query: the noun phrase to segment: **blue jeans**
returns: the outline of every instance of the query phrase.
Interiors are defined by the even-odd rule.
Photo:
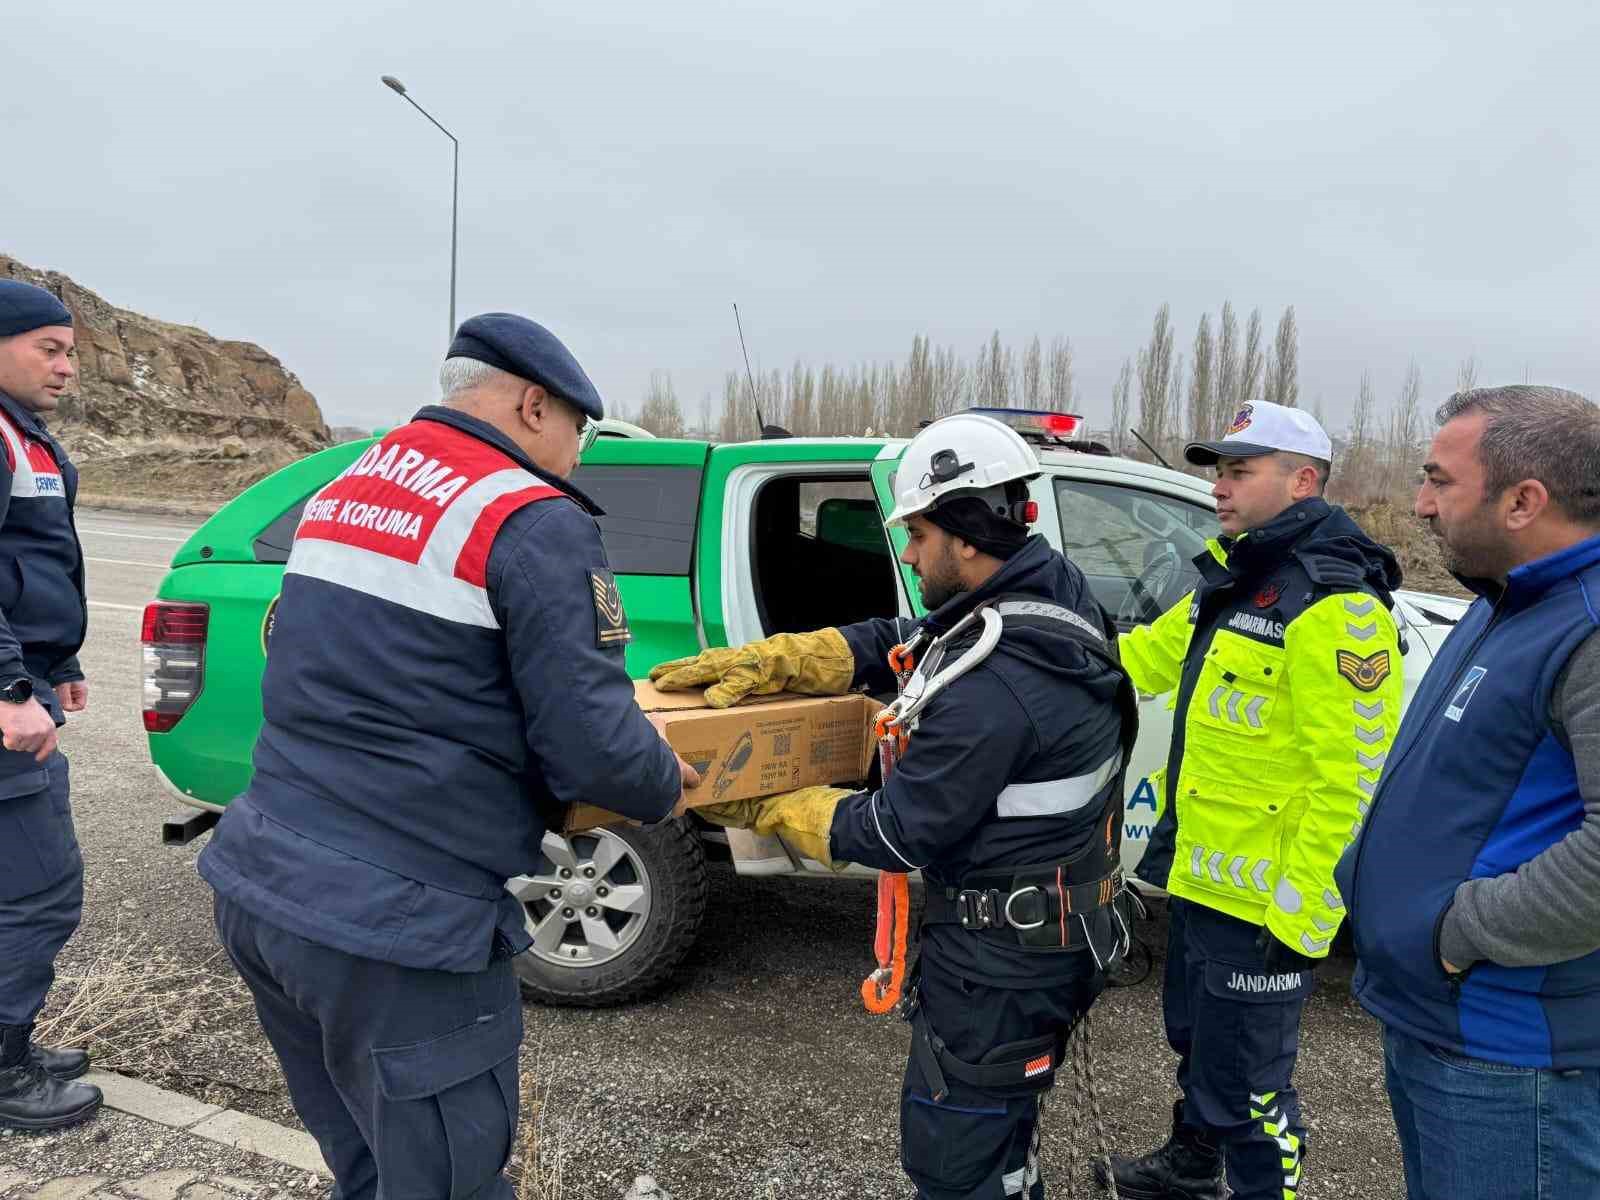
[[[1600,1069],[1560,1071],[1506,1065],[1466,1057],[1387,1028],[1384,1035],[1387,1084],[1402,1151],[1408,1200],[1590,1200],[1600,1196]]]

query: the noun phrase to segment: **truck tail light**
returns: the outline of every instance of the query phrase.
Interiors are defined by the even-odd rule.
[[[166,732],[174,727],[200,694],[204,676],[204,654],[208,628],[209,606],[205,604],[156,601],[145,606],[142,623],[142,709],[144,726],[148,732]]]

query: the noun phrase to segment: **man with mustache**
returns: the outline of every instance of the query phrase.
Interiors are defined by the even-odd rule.
[[[1511,386],[1459,392],[1442,405],[1414,508],[1442,541],[1452,573],[1479,597],[1443,643],[1407,712],[1361,837],[1339,863],[1339,890],[1349,903],[1359,963],[1354,995],[1384,1026],[1387,1081],[1411,1200],[1600,1196],[1600,840],[1600,408],[1578,394],[1548,387]]]

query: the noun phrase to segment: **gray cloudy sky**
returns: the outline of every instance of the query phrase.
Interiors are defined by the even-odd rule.
[[[262,343],[299,374],[334,422],[389,422],[430,399],[447,318],[450,144],[377,78],[390,72],[463,141],[459,313],[508,308],[538,318],[567,340],[609,401],[636,408],[652,368],[670,369],[689,416],[740,360],[729,302],[738,299],[756,367],[901,359],[919,330],[969,356],[994,327],[1019,348],[1035,333],[1073,338],[1084,412],[1102,416],[1121,360],[1136,351],[1160,302],[1170,300],[1184,351],[1202,311],[1260,305],[1270,328],[1287,302],[1298,308],[1302,404],[1321,396],[1338,424],[1366,366],[1386,404],[1415,355],[1431,402],[1449,391],[1460,359],[1475,354],[1483,381],[1549,381],[1600,397],[1600,125],[1600,10],[1585,2],[1445,7],[1356,0],[1331,5],[1146,3],[395,3],[283,0],[271,5],[89,0],[8,17],[0,90],[0,250],[71,276],[122,306]]]

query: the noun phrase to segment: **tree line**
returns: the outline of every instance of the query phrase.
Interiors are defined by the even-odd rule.
[[[911,436],[923,423],[974,406],[1033,408],[1067,411],[1094,403],[1076,389],[1072,341],[1059,335],[1047,345],[1036,335],[1019,353],[995,331],[968,357],[917,334],[904,361],[814,367],[798,360],[788,371],[725,374],[720,407],[706,392],[691,423],[667,371],[654,371],[638,409],[621,415],[660,436],[736,441],[758,439],[763,422],[799,436]],[[1111,390],[1109,427],[1091,432],[1114,452],[1152,462],[1152,452],[1129,432],[1133,426],[1160,457],[1180,468],[1184,441],[1219,436],[1241,405],[1258,399],[1299,407],[1301,396],[1298,369],[1299,332],[1293,304],[1284,309],[1269,342],[1259,307],[1241,323],[1230,301],[1216,315],[1202,313],[1189,346],[1180,350],[1168,303],[1159,306],[1147,342],[1124,360]],[[1335,470],[1330,490],[1343,500],[1397,496],[1411,488],[1425,435],[1420,367],[1413,360],[1396,395],[1380,404],[1370,371],[1361,374],[1346,427],[1329,430],[1335,445]],[[1476,362],[1467,358],[1458,373],[1458,386],[1476,386]],[[1320,395],[1310,410],[1327,427]]]

